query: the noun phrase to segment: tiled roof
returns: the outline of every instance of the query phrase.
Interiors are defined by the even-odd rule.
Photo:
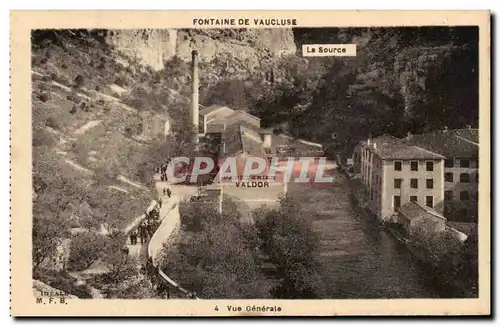
[[[441,159],[445,158],[441,155],[417,146],[407,144],[401,140],[392,136],[388,135],[382,135],[371,140],[371,145],[376,144],[376,149],[370,146],[370,150],[376,154],[377,154],[383,159]]]
[[[459,134],[467,136],[465,130],[456,131],[452,130],[447,131],[441,131],[418,135],[412,135],[404,139],[405,143],[418,146],[445,156],[446,157],[451,157],[478,158],[479,145],[458,135]],[[467,134],[472,137],[472,133]]]
[[[251,114],[246,112],[243,110],[236,110],[235,112],[228,116],[228,119],[234,116],[239,115],[246,115],[258,120],[262,120],[261,119]]]
[[[228,126],[222,135],[222,139],[225,143],[225,151],[227,156],[235,156],[241,153],[246,153],[250,155],[262,157],[265,154],[262,146],[259,130],[250,124],[249,124],[243,122],[235,125]]]
[[[426,216],[426,215],[435,217],[446,220],[443,216],[431,208],[422,206],[416,202],[409,202],[398,208],[397,207],[397,211],[403,216],[409,220],[414,220]]]
[[[208,107],[205,107],[199,111],[199,114],[203,116],[218,110],[222,108],[227,108],[225,109],[231,110],[231,109],[225,106],[219,105],[212,105]]]
[[[277,135],[272,134],[271,149],[271,153],[276,153],[278,147],[284,147],[288,150],[287,154],[291,156],[297,155],[306,156],[319,156],[323,155],[323,147],[320,145],[314,143],[310,143],[302,140],[287,136],[281,134]]]

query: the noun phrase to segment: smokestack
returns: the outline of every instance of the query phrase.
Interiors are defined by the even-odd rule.
[[[272,144],[272,134],[269,132],[266,132],[262,133],[262,147],[265,149],[270,149]]]
[[[198,133],[199,129],[199,87],[198,64],[198,54],[197,50],[193,50],[192,53],[192,104],[191,117],[191,121],[195,128],[195,132]]]

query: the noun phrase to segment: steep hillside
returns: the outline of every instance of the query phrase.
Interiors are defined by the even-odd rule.
[[[478,114],[478,29],[474,27],[457,27],[451,28],[428,27],[424,28],[347,28],[295,29],[294,34],[297,47],[309,43],[354,43],[358,45],[357,56],[350,58],[308,58],[307,73],[296,74],[294,86],[277,85],[272,92],[252,106],[251,110],[263,118],[264,123],[279,118],[288,123],[291,132],[301,137],[307,137],[323,143],[335,150],[349,150],[360,140],[372,135],[387,133],[403,136],[408,132],[417,133],[440,128],[462,128],[466,125],[477,126]],[[321,69],[315,70],[313,65],[324,65]]]
[[[106,43],[112,45],[113,52],[133,59],[138,63],[148,66],[156,73],[153,78],[160,85],[170,87],[169,94],[160,94],[159,97],[173,96],[180,100],[189,100],[190,65],[192,49],[196,49],[199,53],[200,65],[200,99],[202,105],[225,104],[246,110],[257,95],[251,94],[240,95],[240,91],[250,85],[261,85],[267,88],[271,73],[277,81],[285,75],[281,66],[295,60],[297,50],[292,29],[183,29],[179,30],[169,29],[167,30],[116,30],[104,32]],[[253,93],[258,94],[262,90],[253,88]]]
[[[32,64],[33,154],[35,193],[40,200],[47,190],[49,197],[58,190],[57,184],[65,182],[79,189],[87,203],[98,212],[114,196],[118,197],[118,206],[128,213],[115,221],[118,226],[122,226],[141,213],[151,196],[149,189],[141,183],[139,166],[143,158],[140,154],[146,152],[152,138],[144,134],[144,128],[140,128],[144,113],[123,103],[120,97],[126,97],[128,87],[126,82],[120,83],[120,78],[126,80],[140,77],[129,72],[117,63],[115,59],[108,56],[105,49],[84,47],[68,42],[64,48],[53,43],[47,47],[34,48]],[[71,197],[66,189],[60,194],[64,197]],[[35,209],[39,202],[35,199]]]
[[[124,229],[141,214],[156,195],[152,186],[154,169],[166,158],[165,141],[173,137],[168,106],[174,105],[177,100],[166,97],[160,101],[155,95],[156,90],[150,86],[155,74],[153,70],[137,63],[133,59],[118,55],[96,35],[85,31],[35,31],[33,35],[32,64],[33,181],[33,262],[34,276],[52,286],[73,290],[76,280],[65,271],[80,271],[99,261],[112,274],[115,267],[128,273],[122,277],[133,277],[126,284],[142,281],[133,259],[118,257],[125,244],[126,237],[114,235]],[[90,295],[91,290],[82,290],[83,296]],[[76,238],[79,245],[72,246]],[[145,93],[136,94],[139,88]],[[108,296],[115,297],[111,290]],[[124,279],[115,275],[116,279]]]

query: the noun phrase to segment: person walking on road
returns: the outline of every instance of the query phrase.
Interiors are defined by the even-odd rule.
[[[130,234],[130,241],[132,245],[138,244],[137,243],[137,237],[134,231],[133,230]]]
[[[145,228],[144,223],[141,223],[139,227],[139,233],[141,240],[141,244],[144,244],[146,235],[146,231]]]
[[[167,188],[167,195],[169,199],[171,196],[171,192],[170,188]]]
[[[166,194],[166,190],[167,189],[163,188],[163,193],[164,197]]]

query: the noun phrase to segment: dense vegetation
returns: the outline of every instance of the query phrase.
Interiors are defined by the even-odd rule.
[[[174,247],[164,247],[161,268],[169,275],[180,282],[183,287],[195,292],[202,298],[218,299],[225,298],[320,298],[325,296],[326,290],[318,257],[319,239],[312,229],[311,221],[308,216],[301,213],[296,200],[292,198],[282,198],[279,207],[272,210],[262,209],[255,213],[256,225],[241,224],[236,206],[229,201],[224,203],[224,212],[220,216],[210,202],[190,204],[185,204],[181,217],[182,229],[178,242]]]
[[[478,29],[474,27],[424,27],[420,28],[353,28],[295,29],[294,34],[298,49],[302,44],[333,43],[357,43],[357,56],[348,58],[303,58],[293,55],[276,60],[268,72],[271,76],[264,80],[259,72],[243,76],[221,77],[220,81],[210,87],[204,97],[207,102],[214,102],[247,109],[262,118],[263,125],[288,124],[287,130],[297,136],[322,142],[334,151],[351,150],[354,144],[370,135],[386,133],[402,136],[408,132],[417,133],[444,128],[463,128],[466,124],[477,128],[478,116]]]
[[[189,144],[192,139],[192,128],[185,122],[184,97],[170,98],[166,86],[176,90],[176,70],[166,71],[164,75],[121,55],[105,42],[106,31],[68,30],[61,31],[41,30],[32,32],[33,108],[33,268],[34,277],[68,293],[83,297],[91,297],[91,288],[108,298],[151,297],[155,295],[149,283],[140,273],[140,264],[126,253],[126,237],[121,231],[135,218],[142,213],[153,197],[153,172],[169,155],[178,155],[194,147]],[[147,140],[138,139],[146,125],[145,118],[163,114],[173,120],[172,133],[166,141],[162,136]],[[99,275],[77,286],[81,273],[89,268],[98,270]],[[118,176],[125,176],[137,184],[142,184],[143,188],[120,182]],[[75,131],[90,122],[98,122],[96,126],[80,132]],[[157,87],[161,81],[164,87]]]
[[[262,298],[267,297],[266,290],[267,286],[266,281],[259,273],[255,260],[255,234],[250,225],[241,225],[239,221],[239,214],[234,204],[228,201],[224,205],[224,210],[221,216],[211,202],[194,203],[190,205],[186,204],[181,208],[181,218],[182,230],[178,241],[173,248],[164,247],[160,267],[169,275],[187,289],[195,292],[202,298]]]

